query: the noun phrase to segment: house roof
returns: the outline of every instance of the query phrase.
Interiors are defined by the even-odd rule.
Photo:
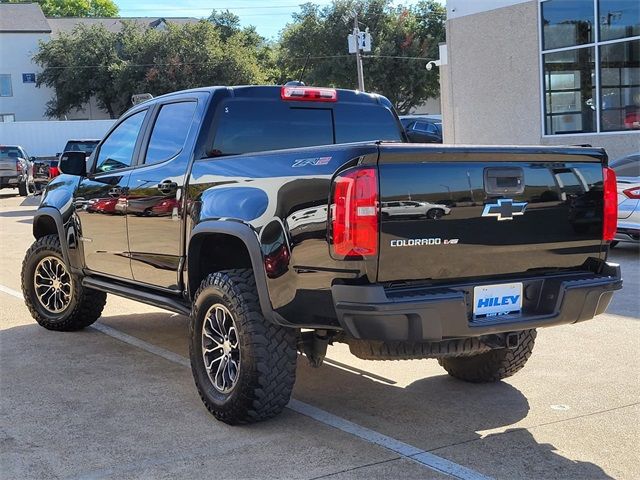
[[[51,29],[40,7],[37,3],[19,3],[15,4],[9,3],[0,3],[0,32],[7,33],[50,33]]]
[[[154,28],[163,23],[181,24],[196,23],[200,20],[192,17],[129,17],[107,18],[46,18],[51,28],[51,32],[53,36],[59,35],[61,33],[71,33],[75,27],[81,24],[87,26],[102,25],[108,30],[112,32],[117,32],[121,30],[123,25],[123,21],[131,21],[148,28]]]

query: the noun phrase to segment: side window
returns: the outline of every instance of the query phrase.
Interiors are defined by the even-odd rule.
[[[423,122],[416,122],[414,128],[415,132],[416,131],[424,132],[427,131],[427,124]]]
[[[427,133],[433,134],[437,134],[437,130],[435,126],[436,125],[431,124],[427,124]]]
[[[167,160],[178,154],[184,146],[190,128],[197,103],[193,101],[187,102],[174,103],[163,105],[156,119],[150,139],[145,158],[145,164],[153,164]]]
[[[131,116],[126,119],[116,127],[102,145],[100,149],[96,164],[95,172],[100,173],[125,168],[131,165],[137,139],[139,133],[146,114],[146,109]]]

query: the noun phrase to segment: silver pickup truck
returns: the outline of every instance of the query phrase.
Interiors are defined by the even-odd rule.
[[[27,196],[29,192],[33,187],[33,164],[25,150],[19,146],[8,146],[4,145],[0,147],[0,189],[7,188],[18,188],[19,196]]]

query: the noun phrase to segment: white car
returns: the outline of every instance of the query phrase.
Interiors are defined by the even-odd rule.
[[[385,216],[408,216],[425,217],[431,219],[438,219],[450,213],[451,209],[442,204],[434,204],[426,202],[414,201],[408,200],[410,201],[395,201],[382,203],[381,207],[382,215]]]
[[[640,152],[610,162],[610,166],[615,171],[617,179],[618,199],[618,221],[617,232],[614,240],[610,245],[615,246],[618,242],[633,243],[637,244],[640,243]]]

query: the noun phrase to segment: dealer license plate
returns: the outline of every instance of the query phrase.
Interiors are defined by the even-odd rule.
[[[474,318],[512,314],[520,313],[522,308],[522,298],[523,286],[521,282],[516,283],[480,286],[474,287],[474,301],[473,312]]]

